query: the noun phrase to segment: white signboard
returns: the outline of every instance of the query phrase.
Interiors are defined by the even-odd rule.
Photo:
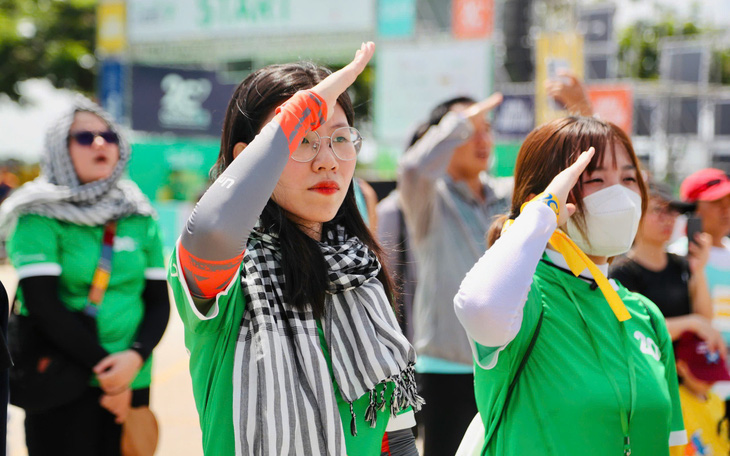
[[[397,146],[403,146],[416,125],[426,120],[431,110],[439,103],[455,96],[469,96],[477,100],[483,99],[491,92],[492,76],[492,47],[489,41],[455,41],[450,42],[407,44],[380,44],[376,52],[376,81],[375,128],[378,139]]]
[[[345,2],[338,0],[309,0],[305,1],[289,0],[127,0],[128,41],[133,43],[173,41],[183,39],[237,38],[251,36],[282,35],[337,32],[373,32],[375,28],[375,0],[359,0],[355,2]]]

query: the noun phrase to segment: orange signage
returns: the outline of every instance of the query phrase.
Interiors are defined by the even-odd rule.
[[[601,119],[609,121],[617,125],[621,128],[630,136],[632,132],[633,120],[633,94],[630,86],[617,84],[609,85],[592,85],[588,87],[588,94],[593,106],[594,111]]]
[[[487,38],[491,37],[493,27],[494,5],[494,0],[452,0],[452,32],[455,38],[460,39],[468,39]]]

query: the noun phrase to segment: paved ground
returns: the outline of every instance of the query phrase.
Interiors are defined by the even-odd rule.
[[[160,427],[160,440],[156,456],[202,456],[201,435],[192,394],[192,387],[187,365],[188,358],[183,341],[183,326],[177,312],[173,309],[167,330],[160,344],[155,351],[155,360],[153,372],[151,398],[151,407],[157,417]],[[9,428],[8,432],[9,456],[27,456],[27,451],[24,442],[23,419],[24,413],[21,409],[11,406]],[[17,279],[12,268],[6,265],[0,265],[0,279],[7,289],[9,296],[13,296],[17,283]]]

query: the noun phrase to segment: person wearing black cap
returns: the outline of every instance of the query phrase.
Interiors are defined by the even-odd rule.
[[[709,349],[706,343],[694,334],[687,331],[675,343],[675,353],[677,372],[681,380],[679,389],[683,418],[689,441],[685,449],[685,456],[714,455],[730,455],[730,439],[728,435],[728,420],[724,417],[725,405],[719,397],[710,390],[717,381],[730,381],[730,372],[718,353]]]
[[[630,290],[644,295],[656,303],[666,319],[667,326],[673,341],[686,331],[691,331],[697,334],[714,350],[726,354],[726,349],[721,334],[711,326],[712,307],[704,269],[708,259],[712,238],[708,233],[697,233],[696,242],[691,244],[689,257],[685,257],[666,252],[666,247],[671,237],[677,217],[682,213],[693,210],[695,205],[676,201],[667,185],[652,182],[649,186],[650,197],[644,220],[640,227],[631,250],[627,253],[626,257],[616,262],[611,269],[610,276],[620,282]]]

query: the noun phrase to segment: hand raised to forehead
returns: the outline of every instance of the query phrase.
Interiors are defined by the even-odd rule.
[[[330,75],[310,90],[321,96],[325,101],[327,105],[327,119],[332,117],[337,99],[350,85],[352,85],[371,59],[375,50],[375,45],[372,41],[362,44],[360,49],[356,51],[355,57],[348,65]]]
[[[495,92],[485,99],[472,105],[464,111],[464,115],[477,127],[480,122],[485,122],[485,115],[503,102],[503,95],[499,92]]]
[[[576,209],[574,204],[567,204],[567,199],[569,194],[592,159],[595,152],[595,148],[591,147],[586,151],[582,152],[574,163],[554,177],[550,184],[546,187],[545,192],[554,195],[560,203],[560,213],[558,219],[558,226],[562,226],[575,211]]]

